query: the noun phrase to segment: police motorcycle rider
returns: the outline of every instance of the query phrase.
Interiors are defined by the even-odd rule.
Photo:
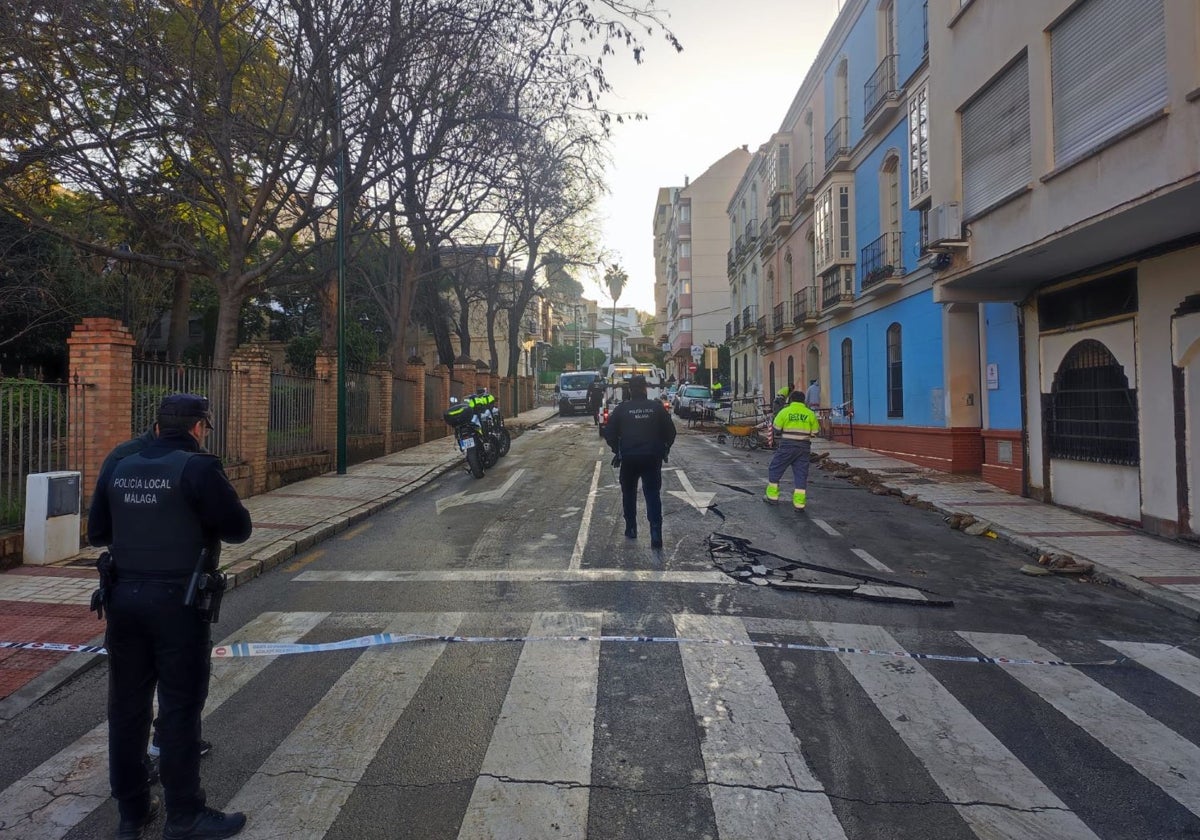
[[[157,414],[158,437],[137,453],[111,461],[100,471],[88,518],[88,537],[91,544],[110,547],[98,564],[102,583],[93,604],[107,619],[109,751],[110,785],[120,813],[117,840],[136,840],[158,815],[159,801],[151,797],[147,768],[143,760],[151,722],[156,679],[159,701],[160,774],[168,813],[162,836],[168,840],[231,837],[243,828],[246,815],[207,808],[199,771],[201,714],[207,696],[212,645],[210,623],[217,619],[224,577],[217,572],[220,542],[241,543],[251,536],[251,519],[216,458],[201,447],[213,420],[206,398],[192,394],[173,394],[163,399]]]

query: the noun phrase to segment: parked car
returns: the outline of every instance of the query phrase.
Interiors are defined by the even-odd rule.
[[[696,385],[685,385],[675,395],[673,402],[674,413],[682,419],[688,419],[690,415],[690,406],[693,401],[709,402],[712,397],[710,389],[706,386]]]

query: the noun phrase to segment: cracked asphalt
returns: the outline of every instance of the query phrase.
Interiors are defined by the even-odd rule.
[[[801,516],[760,502],[769,453],[747,453],[716,444],[716,435],[682,428],[664,477],[665,549],[652,551],[644,521],[639,540],[626,540],[610,457],[586,418],[557,419],[515,440],[510,455],[480,482],[458,471],[230,594],[214,637],[222,639],[252,621],[292,615],[303,625],[298,640],[318,644],[384,631],[497,638],[569,634],[575,642],[434,643],[276,657],[210,709],[203,731],[216,747],[201,766],[210,805],[248,804],[248,837],[586,839],[767,837],[960,840],[975,837],[1200,838],[1200,805],[1166,779],[1200,772],[1200,699],[1149,666],[1092,664],[1120,659],[1104,640],[1164,643],[1196,656],[1196,624],[1119,590],[1064,577],[1030,578],[1017,572],[1030,559],[1008,545],[950,530],[939,517],[812,469],[809,511]],[[0,838],[111,837],[117,818],[106,793],[103,736],[106,668],[100,664],[0,728]],[[1033,641],[1075,665],[1096,697],[1115,695],[1131,709],[1119,724],[1082,720],[1072,698],[1024,685],[1001,666],[746,646],[752,641],[914,651],[965,658],[979,653],[963,633]],[[800,574],[836,574],[936,594],[952,603],[941,607],[820,594],[738,582],[714,565],[709,546],[715,533]],[[598,636],[721,638],[734,644],[594,642]],[[350,572],[411,572],[403,582],[353,580]],[[218,661],[213,682],[235,678],[248,660]],[[471,494],[493,490],[524,470],[500,500],[470,502]],[[505,572],[564,571],[555,581],[522,580]],[[595,569],[623,573],[601,582],[585,576]],[[437,501],[459,493],[467,499],[439,511]]]

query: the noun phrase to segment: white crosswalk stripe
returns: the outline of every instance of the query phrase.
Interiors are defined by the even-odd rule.
[[[460,840],[517,840],[546,836],[547,826],[555,826],[554,838],[586,838],[591,761],[600,646],[598,642],[568,643],[536,640],[524,646],[458,836]],[[529,630],[530,636],[595,635],[601,632],[602,615],[549,613],[536,616]]]
[[[1173,646],[1162,644],[1109,641],[1102,642],[1196,696],[1200,696],[1200,660]]]
[[[1008,673],[1086,731],[1114,754],[1134,768],[1195,814],[1200,815],[1200,787],[1195,783],[1200,777],[1200,749],[1136,707],[1074,668],[1060,667],[1049,669],[1003,666]],[[961,636],[983,653],[992,656],[1038,658],[1053,656],[1050,652],[1024,636],[959,632]]]
[[[711,800],[722,840],[748,840],[766,837],[820,840],[846,838],[820,782],[814,777],[756,652],[748,647],[682,643],[680,647],[686,679],[699,725],[703,731],[702,751],[707,772]],[[749,641],[747,629],[735,618],[677,614],[675,621],[677,635],[684,638]]]
[[[1095,840],[1117,836],[1084,800],[1057,788],[1063,779],[1039,779],[1028,753],[1005,744],[1014,735],[1010,718],[954,695],[956,680],[940,681],[940,669],[913,659],[796,650],[766,656],[749,644],[752,633],[800,639],[853,649],[902,650],[900,643],[883,627],[861,624],[696,615],[673,614],[681,675],[655,689],[674,698],[695,721],[694,783],[711,805],[707,832],[722,840],[780,837],[816,840],[866,840],[871,834],[847,803],[885,819],[896,803],[915,801],[913,784],[929,807],[953,806],[960,836],[1030,840]],[[590,789],[605,752],[595,750],[602,636],[608,616],[602,612],[504,614],[505,628],[529,626],[511,677],[489,689],[499,716],[456,782],[461,790],[447,823],[460,840],[587,839],[591,809],[600,815],[600,793]],[[363,649],[344,667],[308,670],[312,705],[260,747],[267,759],[238,768],[236,738],[214,732],[223,759],[241,774],[226,809],[249,813],[243,837],[316,840],[362,825],[370,805],[353,794],[397,758],[388,740],[440,662],[449,643],[428,641]],[[1030,690],[1029,703],[1088,734],[1104,750],[1107,779],[1141,774],[1164,792],[1145,786],[1166,806],[1169,797],[1180,803],[1175,820],[1200,816],[1200,747],[1075,667],[960,665],[985,687],[1002,683],[1008,691]],[[93,837],[81,824],[108,799],[106,724],[100,723],[0,793],[0,839]],[[847,687],[852,679],[879,713],[827,722],[881,735],[929,780],[887,779],[888,801],[861,795],[853,768],[829,766],[847,756],[823,753],[811,720],[789,720],[803,704],[782,700],[773,677],[803,675],[814,657],[823,657]],[[372,628],[398,634],[454,635],[469,625],[476,635],[495,622],[477,613],[265,613],[232,634],[227,641],[297,641],[316,630],[337,639]],[[1140,642],[1104,641],[1111,647],[1200,698],[1200,659],[1173,647]],[[216,660],[206,716],[235,697],[240,703],[279,658],[257,657]],[[960,631],[957,635],[987,656],[1047,660],[1061,658],[1026,636]],[[430,727],[417,737],[445,739],[438,749],[452,750],[459,734]],[[487,644],[468,644],[455,666],[489,654]],[[654,773],[640,778],[631,766],[637,794],[657,792]],[[856,755],[852,761],[877,762],[883,754]],[[622,713],[654,715],[650,707]],[[942,794],[930,799],[930,780]]]
[[[918,662],[906,659],[899,668],[894,660],[843,653],[840,659],[890,724],[979,837],[1028,838],[1032,840],[1088,839],[1097,837],[986,728]],[[899,642],[879,627],[813,622],[814,631],[832,645],[878,650],[901,650]]]
[[[241,836],[249,840],[321,840],[385,739],[444,648],[446,644],[422,644],[399,649],[367,648],[235,796],[227,809],[252,813],[254,817]],[[391,633],[431,632],[441,635],[455,633],[462,619],[461,613],[440,614],[432,621],[427,614],[396,614],[385,629]]]
[[[106,750],[108,738],[106,721],[97,726],[0,794],[0,837],[41,838],[61,838],[109,797]],[[322,612],[262,613],[231,635],[225,643],[248,638],[274,642],[295,642],[329,615]],[[263,656],[259,661],[236,663],[218,660],[214,665],[204,715],[208,716],[270,664],[272,658]]]

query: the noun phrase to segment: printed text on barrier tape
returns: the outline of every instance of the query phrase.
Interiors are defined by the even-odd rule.
[[[314,653],[427,641],[445,643],[475,643],[578,642],[688,644],[722,645],[794,651],[815,652],[989,665],[1039,666],[1116,665],[1127,661],[1126,657],[1101,661],[1071,662],[1056,660],[939,654],[794,643],[695,638],[630,636],[536,636],[482,637],[381,633],[328,643],[273,643],[241,642],[213,647],[212,657],[220,659]],[[8,649],[107,654],[106,648],[99,646],[35,642],[14,642],[0,641],[0,649]]]

